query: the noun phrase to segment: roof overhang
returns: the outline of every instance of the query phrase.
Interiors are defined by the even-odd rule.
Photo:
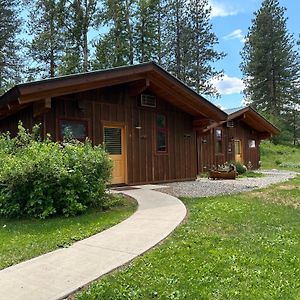
[[[200,119],[205,118],[217,121],[225,120],[227,116],[224,112],[176,78],[155,63],[151,62],[141,64],[114,68],[110,69],[60,77],[17,85],[0,97],[0,110],[12,103],[18,103],[21,108],[31,103],[47,99],[80,92],[123,84],[143,81],[147,82],[147,86],[157,94],[177,107],[195,117]]]
[[[250,106],[243,108],[231,114],[227,117],[226,121],[216,122],[206,127],[203,131],[203,132],[207,132],[212,129],[217,127],[225,123],[226,122],[233,120],[238,120],[244,123],[250,127],[251,128],[257,131],[260,135],[261,139],[265,139],[275,135],[278,135],[280,132],[280,130],[272,124],[256,111],[252,108]]]

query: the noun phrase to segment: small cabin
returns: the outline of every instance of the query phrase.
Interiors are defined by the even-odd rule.
[[[54,140],[62,140],[66,131],[71,131],[74,137],[81,141],[88,138],[95,144],[104,144],[113,162],[113,184],[140,184],[190,180],[194,180],[198,173],[206,170],[215,164],[234,159],[245,161],[251,160],[254,166],[258,167],[259,153],[259,141],[277,132],[274,127],[250,108],[229,115],[198,94],[155,63],[151,62],[141,64],[55,78],[27,83],[17,85],[0,97],[0,132],[10,131],[15,136],[19,119],[25,127],[30,129],[36,124],[41,124],[42,135],[49,133]],[[256,121],[257,117],[261,121],[259,126]],[[227,127],[231,122],[235,124],[231,127]],[[241,149],[239,159],[237,149]]]
[[[219,122],[214,122],[198,133],[197,143],[198,153],[198,163],[200,172],[206,172],[206,171],[228,162],[238,162],[250,169],[258,169],[260,160],[260,142],[273,136],[278,134],[279,130],[253,109],[250,107],[242,107],[226,110],[224,111],[227,115],[226,120]]]

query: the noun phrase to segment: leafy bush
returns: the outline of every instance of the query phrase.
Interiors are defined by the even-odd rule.
[[[45,218],[54,215],[72,216],[81,213],[91,206],[104,206],[106,183],[110,179],[111,169],[111,163],[107,154],[101,146],[94,146],[88,141],[81,143],[77,141],[70,141],[62,143],[54,142],[48,138],[43,141],[39,141],[38,127],[34,128],[31,134],[20,125],[17,137],[11,138],[9,134],[0,135],[0,153],[1,157],[0,170],[0,215],[7,217],[26,217]]]
[[[239,174],[243,174],[247,171],[247,167],[243,165],[239,162],[235,162],[234,164],[237,172]]]

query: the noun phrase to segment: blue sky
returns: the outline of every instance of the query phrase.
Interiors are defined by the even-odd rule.
[[[262,0],[209,0],[212,7],[212,17],[211,21],[213,25],[213,29],[219,40],[219,44],[216,48],[228,54],[227,56],[216,64],[217,69],[223,69],[225,74],[223,80],[214,82],[215,85],[221,95],[221,98],[215,99],[210,99],[214,104],[218,105],[222,108],[230,108],[237,107],[242,105],[243,97],[242,91],[243,85],[241,80],[242,76],[239,66],[241,61],[240,52],[243,46],[243,38],[247,33],[253,18],[253,13],[259,9],[261,5]],[[287,26],[289,32],[294,34],[298,38],[300,31],[300,17],[299,19],[300,4],[300,0],[281,0],[280,5],[287,8],[286,17],[288,17]]]

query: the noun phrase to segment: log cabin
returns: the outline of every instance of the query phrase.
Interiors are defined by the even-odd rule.
[[[236,158],[245,161],[251,159],[254,166],[258,166],[259,155],[258,148],[260,139],[277,133],[274,127],[249,107],[230,114],[224,112],[155,63],[151,62],[141,64],[54,78],[16,85],[0,97],[0,132],[8,131],[14,136],[17,132],[18,121],[22,121],[24,127],[31,129],[34,124],[40,124],[44,137],[48,132],[54,140],[62,140],[67,129],[72,131],[73,136],[81,141],[88,138],[95,144],[104,144],[113,162],[112,184],[127,185],[190,180],[194,180],[199,172],[205,171],[213,165]],[[246,151],[245,141],[251,140],[256,142],[253,151],[253,145]],[[229,128],[228,124],[232,121],[237,125]],[[236,149],[243,149],[239,158]],[[238,139],[242,143],[238,147]]]

